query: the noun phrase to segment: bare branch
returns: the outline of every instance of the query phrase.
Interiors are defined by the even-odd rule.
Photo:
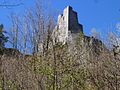
[[[23,3],[19,1],[18,2],[14,1],[15,2],[11,3],[5,0],[1,1],[0,2],[0,7],[11,8],[9,7],[14,7],[18,6],[23,5]]]

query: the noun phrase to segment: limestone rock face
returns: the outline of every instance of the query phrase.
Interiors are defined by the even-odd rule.
[[[69,39],[73,38],[74,35],[81,32],[83,33],[83,29],[81,24],[78,23],[78,19],[77,14],[75,11],[73,11],[72,7],[68,6],[68,7],[64,9],[63,14],[62,14],[58,16],[58,20],[57,27],[56,25],[54,32],[53,30],[54,39],[56,42],[60,42],[64,43]]]

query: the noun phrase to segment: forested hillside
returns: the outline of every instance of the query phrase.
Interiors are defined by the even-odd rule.
[[[67,42],[64,44],[60,42],[56,43],[56,39],[53,39],[53,31],[56,25],[56,19],[55,15],[48,12],[50,10],[45,11],[46,9],[42,3],[37,0],[34,7],[31,9],[27,9],[22,17],[16,14],[11,14],[10,17],[11,27],[7,31],[3,24],[0,25],[0,90],[120,90],[120,54],[119,33],[113,32],[107,32],[111,34],[109,34],[105,42],[101,39],[96,31],[93,31],[91,36],[86,36],[81,33],[74,39],[74,43]],[[9,8],[15,7],[21,5],[22,0],[18,0],[20,2],[10,4],[5,2],[0,4],[1,7],[11,7]],[[64,16],[62,19],[64,20]]]

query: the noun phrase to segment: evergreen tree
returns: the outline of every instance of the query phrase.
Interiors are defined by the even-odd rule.
[[[0,26],[0,48],[3,48],[4,47],[6,42],[8,41],[8,37],[5,37],[3,29],[4,27],[2,23]]]

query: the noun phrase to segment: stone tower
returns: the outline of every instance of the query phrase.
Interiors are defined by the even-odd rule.
[[[70,6],[68,6],[64,9],[63,14],[59,15],[58,17],[58,21],[57,25],[54,30],[53,33],[55,42],[56,41],[57,42],[61,42],[65,43],[68,39],[72,39],[76,36],[75,35],[81,32],[83,33],[83,29],[82,25],[78,23],[78,21],[77,12],[73,11],[72,7]]]
[[[82,32],[83,34],[83,29],[81,24],[78,23],[78,21],[77,12],[73,11],[72,7],[68,6],[67,8],[68,12],[68,30],[72,32],[70,33],[78,33]]]
[[[64,9],[63,14],[62,14],[58,16],[58,21],[56,26],[55,29],[54,29],[52,34],[53,44],[55,44],[61,42],[59,43],[65,44],[67,41],[68,46],[69,44],[69,49],[72,53],[72,50],[75,48],[73,48],[75,44],[74,43],[76,42],[75,38],[76,40],[76,36],[77,38],[79,34],[80,35],[81,32],[83,34],[82,38],[80,42],[81,42],[80,44],[83,48],[83,52],[88,52],[85,55],[86,58],[88,55],[88,59],[90,55],[94,53],[94,55],[97,54],[95,55],[99,55],[102,50],[106,49],[104,45],[101,40],[99,40],[93,37],[91,37],[84,35],[83,31],[83,27],[80,23],[79,25],[77,14],[77,12],[76,12],[71,8],[73,7],[68,6]],[[38,46],[40,46],[40,50],[43,51],[43,46],[44,44],[42,43]],[[51,45],[48,47],[51,47],[52,44],[48,44]]]

